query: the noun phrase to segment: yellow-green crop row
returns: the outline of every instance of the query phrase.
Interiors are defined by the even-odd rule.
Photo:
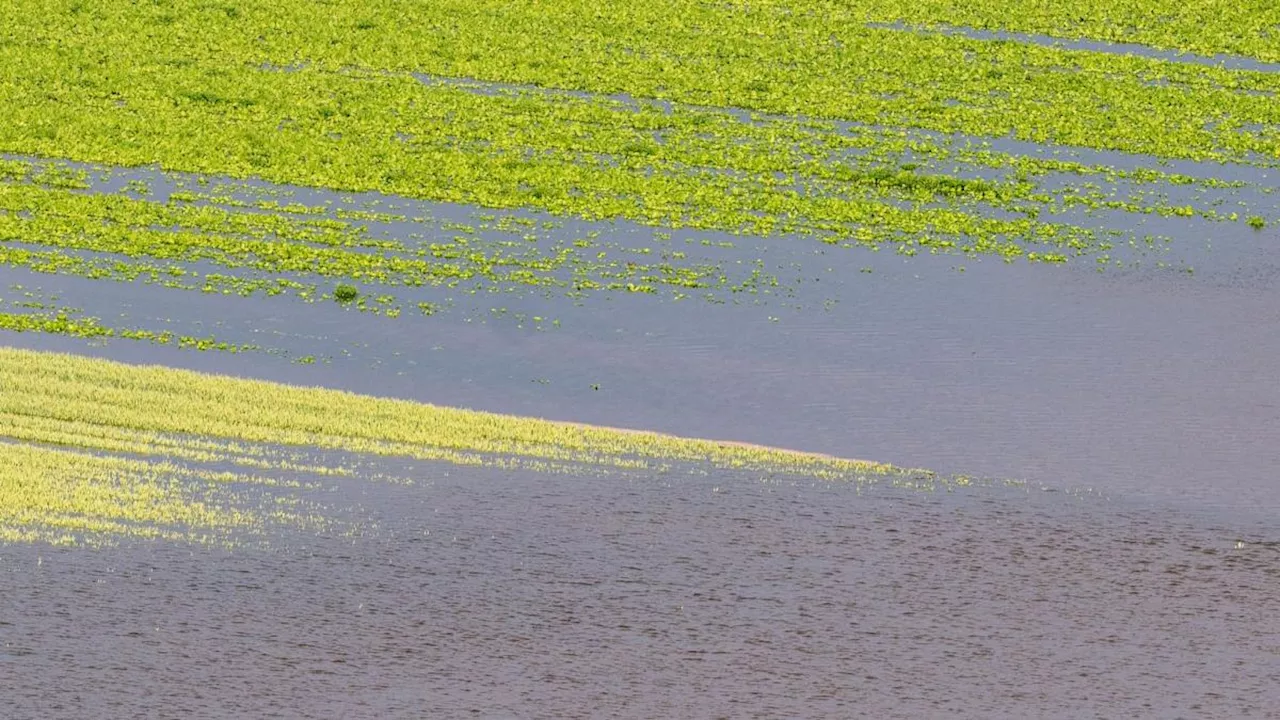
[[[289,508],[288,495],[262,507],[226,495],[224,488],[239,485],[288,489],[299,476],[352,476],[354,465],[307,461],[307,451],[338,451],[351,457],[377,456],[469,465],[490,465],[541,472],[650,473],[689,469],[746,471],[761,476],[803,476],[856,482],[883,481],[933,485],[933,473],[903,470],[885,464],[728,443],[516,417],[157,367],[142,367],[71,355],[0,348],[0,540],[102,540],[121,535],[186,539],[223,538],[237,529],[260,528],[269,522],[308,523],[310,515]],[[245,468],[237,471],[214,470],[218,465]]]
[[[627,466],[648,467],[655,462],[685,461],[708,462],[714,466],[845,474],[892,472],[890,466],[768,449],[514,417],[358,395],[335,390],[304,388],[155,367],[142,367],[59,354],[0,348],[1,412],[152,432],[171,433],[288,446],[312,447],[436,459],[438,451],[572,461],[591,465],[631,459]]]
[[[261,530],[268,522],[313,526],[317,519],[296,512],[291,503],[265,503],[255,506],[238,501],[229,488],[233,483],[254,483],[252,476],[191,470],[169,462],[126,458],[0,440],[0,542],[27,541],[102,543],[130,537],[191,541],[232,542],[234,534]]]

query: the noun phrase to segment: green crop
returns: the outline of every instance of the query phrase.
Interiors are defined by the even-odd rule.
[[[1203,56],[1236,55],[1272,63],[1280,62],[1280,46],[1275,33],[1280,24],[1280,7],[1269,0],[1200,0],[1194,3],[1175,0],[859,0],[848,3],[830,3],[831,11],[878,22],[900,22],[929,27],[944,25],[1006,31],[1039,33],[1059,38],[1074,39],[1078,38],[1145,45],[1164,50],[1198,53]]]
[[[586,217],[761,234],[798,233],[838,241],[1049,260],[1108,250],[1113,238],[1082,227],[1048,222],[1042,209],[1061,205],[1133,210],[1142,204],[1070,188],[1052,199],[1018,178],[1004,181],[946,176],[907,158],[952,155],[930,131],[1056,143],[1158,156],[1274,163],[1280,152],[1280,111],[1271,99],[1280,82],[1274,74],[872,27],[866,23],[899,17],[897,4],[657,2],[641,8],[604,7],[584,0],[555,3],[446,2],[408,7],[387,0],[340,7],[295,1],[238,4],[234,14],[195,0],[156,6],[127,3],[13,8],[0,64],[16,69],[0,87],[0,104],[9,119],[0,129],[0,147],[12,152],[130,166],[155,163],[173,169],[498,207],[529,207]]]

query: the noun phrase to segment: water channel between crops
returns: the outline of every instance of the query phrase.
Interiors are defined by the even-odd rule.
[[[94,315],[283,348],[287,353],[199,353],[126,340],[104,343],[4,332],[3,343],[317,385],[494,411],[786,447],[1021,482],[930,493],[724,473],[611,478],[427,465],[409,487],[355,479],[336,482],[323,499],[363,528],[356,537],[287,532],[264,548],[217,549],[138,543],[100,550],[17,545],[0,548],[0,684],[12,717],[888,717],[1280,717],[1280,611],[1276,514],[1280,509],[1280,248],[1273,228],[1259,232],[1224,224],[1129,268],[1097,272],[1087,261],[1057,266],[835,247],[804,239],[705,236],[735,244],[710,258],[725,265],[762,258],[791,288],[770,297],[741,293],[720,303],[620,294],[572,300],[535,294],[481,297],[475,311],[396,319],[283,299],[224,296],[0,269],[0,286],[31,288]],[[556,318],[561,325],[536,328],[516,316]],[[1179,220],[1152,220],[1153,231],[1177,230]]]

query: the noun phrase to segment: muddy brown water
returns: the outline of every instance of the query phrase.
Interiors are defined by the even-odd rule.
[[[1275,520],[1280,509],[1280,251],[1274,225],[1260,233],[1235,225],[1151,225],[1180,231],[1181,243],[1135,268],[1097,273],[1084,262],[1061,268],[773,242],[727,250],[723,260],[758,257],[806,276],[790,296],[733,298],[725,304],[604,295],[583,304],[533,295],[501,297],[513,310],[559,318],[563,326],[539,331],[477,310],[394,320],[280,299],[227,298],[0,269],[0,284],[37,287],[104,319],[284,347],[290,355],[199,353],[130,342],[104,344],[4,332],[2,342],[410,398],[450,405],[781,446],[1028,482],[934,494],[733,475],[591,478],[435,467],[409,487],[343,480],[324,499],[366,529],[356,538],[283,533],[265,548],[212,549],[131,543],[111,550],[0,547],[0,690],[5,718],[194,717],[1280,717],[1280,538]],[[289,361],[308,352],[323,358],[313,366]]]

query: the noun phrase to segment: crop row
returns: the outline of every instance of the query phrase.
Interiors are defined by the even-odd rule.
[[[143,432],[173,433],[290,447],[313,447],[440,460],[439,451],[642,468],[666,461],[700,461],[719,467],[739,467],[777,472],[807,469],[845,475],[894,473],[889,466],[756,448],[520,418],[356,395],[334,390],[309,389],[160,368],[141,368],[102,360],[0,348],[0,376],[11,391],[0,397],[0,412],[103,425]]]
[[[937,481],[930,472],[908,471],[881,464],[785,451],[459,410],[322,389],[304,388],[58,354],[0,348],[0,379],[7,391],[0,396],[0,540],[99,541],[122,536],[226,541],[231,534],[275,523],[313,526],[323,522],[289,493],[301,486],[296,478],[351,475],[351,465],[307,461],[306,452],[322,449],[330,455],[383,456],[467,465],[495,465],[547,472],[671,472],[676,467],[734,469],[765,475],[794,474],[859,482],[882,481],[929,488]],[[249,501],[232,490],[272,488],[285,493]],[[211,465],[236,467],[234,471],[207,469]]]

